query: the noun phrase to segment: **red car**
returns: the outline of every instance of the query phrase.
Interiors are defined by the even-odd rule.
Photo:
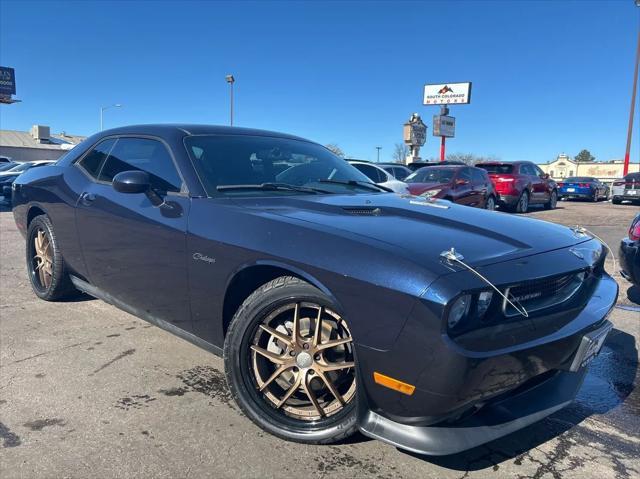
[[[446,199],[459,204],[493,210],[496,206],[497,198],[493,184],[485,170],[464,165],[447,165],[445,166],[427,166],[419,169],[405,179],[411,194],[424,197]]]
[[[498,204],[508,210],[520,213],[527,213],[530,204],[542,204],[547,209],[552,209],[556,207],[558,197],[557,184],[534,163],[526,161],[518,161],[514,162],[489,162],[476,164],[476,167],[486,170],[494,184],[498,195]]]

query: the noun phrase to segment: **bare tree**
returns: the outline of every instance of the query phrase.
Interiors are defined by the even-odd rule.
[[[336,144],[331,143],[324,146],[337,156],[341,158],[345,158],[345,154],[343,150]]]
[[[446,155],[446,159],[449,161],[458,161],[464,163],[468,165],[473,165],[480,162],[493,161],[500,161],[500,159],[494,155],[476,155],[472,153],[454,153]]]
[[[392,158],[394,162],[404,164],[409,153],[409,148],[406,144],[402,143],[395,143]]]

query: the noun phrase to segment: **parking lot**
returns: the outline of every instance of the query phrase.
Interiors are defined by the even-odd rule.
[[[576,401],[569,407],[524,430],[462,454],[439,458],[415,456],[357,434],[345,444],[329,446],[307,446],[282,441],[263,432],[241,414],[226,389],[221,359],[96,299],[84,297],[72,302],[45,303],[32,294],[24,268],[24,241],[16,229],[11,213],[6,208],[0,211],[0,473],[3,478],[68,477],[74,478],[137,477],[375,477],[463,478],[470,477],[570,478],[575,477],[623,478],[640,476],[640,394],[638,390],[638,343],[640,339],[640,292],[615,273],[620,286],[619,303],[610,318],[615,328],[593,366]],[[613,205],[609,203],[560,202],[556,211],[534,210],[529,216],[567,225],[581,224],[601,237],[617,252],[617,247],[638,207],[630,205]]]

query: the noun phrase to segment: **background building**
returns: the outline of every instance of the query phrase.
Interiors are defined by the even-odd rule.
[[[0,156],[7,156],[18,162],[41,160],[55,160],[86,138],[81,136],[69,135],[64,132],[52,135],[48,126],[34,125],[29,132],[10,130],[0,130]]]
[[[559,155],[555,161],[537,165],[545,172],[549,174],[554,180],[561,180],[568,177],[575,176],[595,177],[605,182],[610,182],[623,176],[624,163],[623,160],[613,160],[606,162],[578,162],[564,153]],[[629,173],[640,171],[640,163],[629,163]]]

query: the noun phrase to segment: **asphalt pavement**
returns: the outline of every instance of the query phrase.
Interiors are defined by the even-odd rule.
[[[0,476],[4,478],[204,478],[330,477],[413,478],[625,478],[640,477],[640,394],[638,390],[638,344],[640,337],[640,293],[618,275],[620,301],[610,318],[615,327],[598,358],[593,363],[577,400],[570,406],[525,429],[465,453],[438,458],[413,455],[359,435],[337,446],[308,446],[286,442],[264,433],[250,422],[234,404],[225,384],[221,359],[96,299],[84,297],[69,302],[45,303],[32,294],[25,271],[24,241],[16,229],[11,212],[0,210]],[[617,247],[638,207],[605,203],[560,202],[557,211],[534,210],[529,216],[569,225],[580,224],[600,236],[617,252]]]

